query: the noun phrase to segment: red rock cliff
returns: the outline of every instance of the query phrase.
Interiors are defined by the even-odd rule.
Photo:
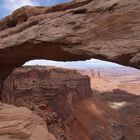
[[[7,79],[4,84],[4,88],[2,98],[4,102],[18,106],[25,106],[36,112],[39,115],[50,125],[48,125],[51,131],[56,135],[60,135],[60,132],[56,132],[55,128],[60,126],[60,122],[61,124],[63,119],[63,121],[67,120],[71,116],[73,109],[74,104],[78,101],[85,99],[91,96],[92,92],[90,86],[90,80],[88,76],[83,76],[77,72],[73,70],[69,70],[51,67],[47,68],[48,67],[25,67],[17,69],[7,78]]]
[[[51,133],[55,135],[57,140],[90,140],[94,139],[100,140],[98,139],[107,140],[121,140],[124,136],[121,127],[118,113],[112,109],[107,106],[106,103],[97,98],[92,96],[92,92],[90,86],[90,80],[88,76],[79,74],[76,70],[69,70],[51,67],[47,68],[48,67],[24,67],[17,69],[8,77],[4,83],[4,88],[2,96],[3,102],[13,104],[17,106],[26,106],[32,110],[40,116],[47,122],[48,128]]]

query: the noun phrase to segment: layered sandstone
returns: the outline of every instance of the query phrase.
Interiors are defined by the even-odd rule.
[[[4,85],[2,96],[2,101],[7,103],[16,105],[17,106],[25,106],[31,109],[32,110],[44,119],[48,124],[49,130],[56,135],[56,136],[59,140],[62,137],[67,137],[66,134],[67,134],[65,126],[65,122],[66,122],[71,118],[74,107],[74,104],[81,100],[86,99],[89,97],[91,97],[92,93],[90,86],[90,80],[88,76],[83,76],[76,71],[74,70],[69,70],[60,68],[50,67],[42,67],[38,66],[36,67],[22,67],[14,70],[14,72],[5,80]]]
[[[14,70],[14,72],[5,80],[4,85],[2,97],[2,100],[10,104],[14,104],[19,106],[27,103],[33,103],[39,107],[41,109],[47,109],[47,105],[52,105],[53,109],[54,110],[60,114],[65,119],[72,110],[72,106],[76,101],[88,98],[92,95],[92,92],[90,86],[90,80],[88,76],[84,76],[80,74],[76,71],[53,67],[39,67],[41,66],[33,67],[35,66],[31,67],[26,66]],[[46,102],[43,101],[46,100]]]
[[[69,3],[64,4],[51,7],[33,7],[27,6],[17,10],[11,15],[3,19],[0,23],[0,29],[1,27],[0,36],[0,80],[1,84],[4,79],[14,68],[23,64],[26,60],[41,58],[55,60],[59,61],[60,60],[66,61],[77,60],[83,60],[91,58],[96,58],[110,61],[138,68],[140,68],[140,15],[139,17],[140,9],[140,0],[76,0]]]
[[[24,107],[16,107],[12,105],[9,105],[0,103],[0,140],[56,140],[54,136],[48,132],[48,130],[46,124],[41,118],[34,114],[28,109]]]
[[[91,82],[91,87],[94,91],[94,96],[96,96],[107,103],[109,106],[119,112],[120,116],[121,121],[122,119],[123,124],[124,140],[139,140],[140,138],[140,89],[140,71],[138,70],[126,67],[110,67],[108,68],[102,67],[94,69],[92,69],[86,71],[82,71],[82,73],[87,74],[90,76]],[[101,102],[100,105],[101,107]]]
[[[120,120],[118,112],[112,109],[103,101],[93,96],[92,97],[92,92],[90,86],[90,81],[89,77],[85,75],[81,75],[80,73],[75,70],[69,70],[60,68],[50,67],[46,67],[34,66],[32,67],[24,67],[13,70],[15,71],[4,81],[4,87],[2,97],[3,102],[4,102],[18,106],[25,106],[29,108],[39,115],[47,122],[48,128],[51,133],[55,135],[57,140],[90,140],[94,138],[98,139],[109,140],[120,140],[124,137],[124,133],[122,130],[123,125]]]

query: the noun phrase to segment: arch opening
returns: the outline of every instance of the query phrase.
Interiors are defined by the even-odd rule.
[[[101,89],[100,83],[100,80],[98,81],[98,84],[97,83],[92,82],[93,76],[94,74],[97,79],[100,79],[103,75],[103,80],[104,78],[105,77],[109,78],[109,80],[113,80],[112,81],[117,83],[118,82],[124,81],[123,83],[131,83],[132,81],[132,85],[130,84],[129,86],[135,85],[136,89],[138,86],[136,86],[138,83],[139,85],[140,77],[140,70],[138,69],[122,65],[119,64],[101,60],[95,59],[92,59],[94,58],[83,61],[65,61],[67,62],[61,61],[56,61],[41,59],[40,60],[38,59],[28,61],[22,66],[27,67],[44,67],[46,68],[50,66],[53,67],[60,68],[64,68],[68,69],[77,70],[83,74],[84,74],[88,75],[91,79],[91,86],[94,90],[94,84],[96,84],[99,85]],[[103,87],[107,85],[102,85]],[[138,94],[140,94],[139,91]],[[94,79],[95,81],[95,78]],[[102,80],[101,81],[102,83]]]
[[[39,59],[33,59],[35,60],[30,60],[24,63],[22,66],[53,66],[65,68],[86,69],[92,69],[98,67],[123,67],[123,66],[118,64],[106,61],[104,61],[96,59],[91,59],[76,61],[55,61],[51,60]]]

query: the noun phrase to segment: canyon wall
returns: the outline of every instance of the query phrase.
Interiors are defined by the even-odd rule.
[[[16,105],[17,106],[23,106],[27,107],[35,113],[39,115],[47,124],[49,131],[55,136],[57,140],[90,140],[96,138],[96,139],[111,140],[119,140],[124,137],[122,130],[122,124],[119,118],[119,114],[114,110],[108,107],[106,103],[95,97],[93,95],[90,85],[90,78],[86,75],[81,75],[78,71],[52,67],[46,67],[34,66],[32,67],[22,67],[14,70],[12,74],[8,76],[4,83],[4,87],[2,97],[3,102]]]
[[[139,70],[128,67],[115,67],[115,69],[112,65],[112,67],[100,67],[92,69],[87,70],[83,70],[82,73],[89,75],[89,76],[91,80],[91,87],[94,93],[94,97],[96,97],[97,96],[103,103],[104,101],[112,108],[113,108],[118,111],[120,115],[120,119],[122,120],[124,128],[123,126],[123,131],[125,136],[122,140],[139,140],[140,138],[140,88],[140,72]]]
[[[27,103],[28,104],[33,103],[38,106],[39,106],[40,109],[47,109],[48,104],[51,105],[56,112],[65,119],[66,118],[68,114],[72,109],[72,105],[78,100],[86,99],[92,95],[92,92],[90,86],[90,81],[89,77],[85,75],[85,76],[79,74],[77,71],[64,69],[60,68],[50,67],[42,67],[38,66],[40,67],[22,67],[14,70],[14,72],[8,77],[4,83],[4,87],[2,97],[2,99],[5,103],[5,101],[10,104],[14,104],[19,106]],[[46,99],[46,103],[44,103],[45,98]]]
[[[22,68],[15,69],[13,73],[6,79],[4,83],[4,87],[2,95],[2,101],[7,103],[16,105],[17,106],[24,106],[29,108],[32,110],[44,119],[48,124],[49,130],[56,135],[57,139],[59,137],[65,137],[65,127],[63,123],[71,118],[74,104],[79,101],[85,99],[92,96],[92,92],[90,86],[90,80],[88,76],[84,76],[80,75],[77,71],[73,70],[68,70],[60,68],[50,67],[20,67]]]

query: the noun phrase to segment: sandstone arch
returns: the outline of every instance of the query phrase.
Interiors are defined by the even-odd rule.
[[[0,23],[0,80],[1,84],[4,79],[14,68],[22,65],[26,61],[33,59],[44,58],[42,59],[61,60],[65,61],[78,60],[84,60],[90,58],[96,58],[134,67],[140,69],[140,15],[139,17],[140,10],[140,0],[124,0],[126,1],[118,0],[75,0],[75,1],[57,6],[51,7],[33,7],[27,6],[20,9],[16,11],[11,15],[3,19]],[[8,24],[10,21],[10,25]]]

